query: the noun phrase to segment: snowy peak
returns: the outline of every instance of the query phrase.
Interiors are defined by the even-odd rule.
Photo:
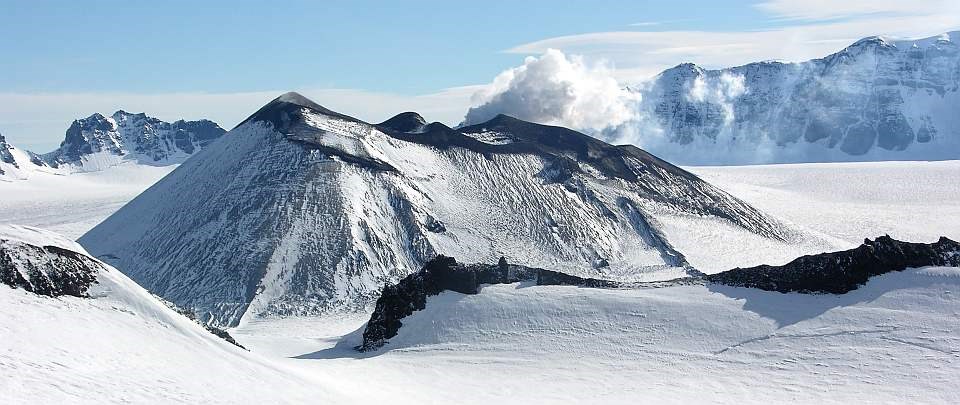
[[[377,125],[379,126],[402,132],[412,133],[417,132],[422,132],[427,123],[425,119],[419,114],[415,112],[403,112]]]
[[[4,137],[0,133],[0,181],[13,180],[21,180],[27,178],[30,172],[40,169],[49,169],[40,156],[28,151],[19,149],[13,145],[9,144]]]
[[[639,139],[650,151],[682,164],[722,164],[854,160],[953,159],[960,157],[960,118],[954,113],[960,106],[960,48],[956,44],[958,33],[952,32],[928,38],[905,40],[876,36],[864,38],[831,55],[800,63],[762,62],[718,70],[707,70],[688,63],[667,70],[634,91],[641,93]]]
[[[350,121],[362,122],[354,118],[344,115],[328,109],[296,92],[287,92],[276,98],[262,107],[236,127],[253,122],[266,122],[271,124],[273,128],[282,133],[287,133],[294,125],[303,123],[305,119],[304,112],[306,111],[323,116],[334,117]]]
[[[99,170],[103,164],[110,165],[126,160],[131,160],[141,164],[163,165],[180,163],[197,151],[205,147],[227,132],[209,120],[165,122],[142,113],[129,113],[120,109],[109,117],[96,113],[86,118],[75,120],[67,131],[65,138],[58,149],[45,155],[44,160],[54,167],[65,167],[78,171],[88,171]]]

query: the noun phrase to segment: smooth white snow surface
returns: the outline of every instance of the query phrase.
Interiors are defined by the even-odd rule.
[[[390,403],[799,403],[957,403],[960,397],[960,268],[922,268],[876,277],[861,289],[841,296],[784,294],[729,287],[691,285],[639,290],[612,290],[520,284],[489,286],[473,297],[449,292],[430,298],[427,309],[405,319],[399,335],[377,353],[355,353],[364,317],[254,319],[229,332],[253,353],[239,351],[147,299],[142,291],[117,272],[96,288],[116,285],[108,295],[89,300],[73,298],[47,299],[0,285],[0,396],[14,403],[65,402],[180,402],[241,403],[263,402]],[[929,242],[941,235],[960,240],[960,161],[687,168],[706,180],[757,207],[835,245],[828,249],[853,247],[865,238],[887,233],[898,239]],[[726,268],[763,262],[779,264],[803,252],[782,252],[745,236],[729,242],[724,254],[686,255],[696,265]],[[709,227],[691,228],[680,221],[666,225],[675,243],[694,244],[711,234]],[[0,227],[0,235],[21,231]]]
[[[308,376],[297,373],[259,355],[242,350],[214,336],[197,324],[172,310],[117,270],[105,265],[87,298],[69,297],[51,298],[0,285],[0,307],[4,311],[0,321],[0,391],[3,403],[211,403],[344,401],[335,384],[317,375]],[[87,254],[79,245],[61,236],[31,227],[0,225],[0,238],[40,245],[54,245]]]
[[[76,239],[174,169],[177,165],[165,166],[150,166],[126,162],[97,171],[65,175],[38,171],[31,172],[29,178],[22,180],[0,181],[0,223],[13,223],[39,227],[62,234],[71,239]]]
[[[685,168],[700,177],[763,211],[804,228],[815,234],[827,235],[843,242],[843,248],[852,248],[867,238],[888,234],[896,239],[914,242],[935,242],[940,235],[960,241],[960,160],[929,162],[883,162],[796,164]]]
[[[321,320],[310,320],[265,321],[232,332],[256,351],[284,358],[280,361],[309,373],[336,373],[341,379],[373,381],[364,391],[369,394],[393,392],[401,403],[762,403],[781,402],[858,403],[881,402],[950,403],[960,400],[956,387],[960,365],[960,294],[960,272],[955,268],[929,268],[890,274],[873,279],[865,288],[842,296],[786,294],[720,286],[682,286],[636,290],[610,290],[560,286],[539,287],[526,284],[488,286],[475,296],[449,292],[429,299],[427,308],[405,319],[399,335],[378,352],[358,354],[351,348],[361,342],[358,332],[336,339],[338,320],[333,327]]]

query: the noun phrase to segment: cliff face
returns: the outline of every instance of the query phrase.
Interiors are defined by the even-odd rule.
[[[895,159],[954,159],[960,156],[960,118],[955,113],[960,106],[960,31],[920,40],[896,41],[878,37],[865,38],[838,52],[823,58],[800,63],[761,62],[719,70],[707,70],[692,64],[683,64],[663,72],[647,86],[636,89],[643,97],[641,109],[649,119],[640,131],[661,131],[670,144],[647,146],[653,152],[678,163],[748,163],[770,161],[813,161]],[[707,145],[714,145],[718,154],[710,154]],[[718,152],[734,153],[725,159]],[[702,153],[691,153],[696,145]]]

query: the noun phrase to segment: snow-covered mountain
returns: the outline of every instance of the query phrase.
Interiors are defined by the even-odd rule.
[[[126,163],[156,166],[179,164],[224,134],[225,130],[210,120],[165,122],[142,113],[128,113],[124,111],[118,111],[109,117],[96,113],[86,118],[75,120],[66,132],[65,138],[58,149],[42,155],[12,147],[0,135],[0,179],[25,179],[36,173],[68,174],[78,172],[91,172]]]
[[[640,123],[634,123],[645,148],[672,161],[685,164],[855,160],[960,159],[960,74],[960,35],[960,31],[918,40],[894,40],[882,37],[865,38],[832,55],[800,63],[762,62],[712,71],[688,63],[666,70],[650,82],[633,89],[642,95]]]
[[[57,150],[44,155],[44,160],[54,167],[72,165],[83,171],[95,169],[103,163],[103,157],[109,157],[105,161],[132,160],[142,164],[163,165],[180,163],[196,152],[227,132],[210,120],[165,122],[142,113],[134,114],[120,110],[109,117],[96,113],[84,119],[75,120],[67,131],[65,139]],[[94,155],[101,155],[100,159],[93,158]]]
[[[683,276],[710,263],[687,261],[684,251],[719,249],[734,240],[750,239],[756,249],[782,250],[794,232],[755,209],[685,171],[632,146],[613,146],[569,129],[529,123],[501,115],[482,124],[454,130],[439,123],[428,124],[416,113],[405,113],[376,126],[327,109],[293,92],[275,99],[78,240],[91,252],[120,269],[150,290],[216,324],[229,325],[260,316],[317,314],[329,311],[363,309],[375,300],[381,288],[415,271],[438,252],[478,263],[504,257],[514,263],[618,280],[653,280]]]

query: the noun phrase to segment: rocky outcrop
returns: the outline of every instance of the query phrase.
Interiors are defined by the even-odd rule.
[[[461,264],[451,257],[439,256],[427,263],[423,269],[384,289],[373,313],[363,333],[363,343],[356,348],[361,351],[375,350],[384,346],[389,339],[397,335],[404,318],[426,307],[427,298],[445,291],[452,291],[464,294],[478,294],[482,284],[511,283],[521,281],[535,281],[535,285],[570,285],[595,288],[657,288],[667,286],[710,282],[732,286],[782,292],[843,294],[856,289],[867,282],[870,277],[904,269],[928,266],[960,266],[960,244],[944,237],[931,244],[902,242],[883,235],[872,241],[867,239],[860,247],[845,251],[803,256],[783,266],[764,265],[750,268],[739,268],[711,275],[694,272],[692,277],[660,282],[625,283],[614,281],[580,277],[549,270],[510,265],[502,257],[497,266],[481,264]]]
[[[842,294],[856,289],[867,282],[870,277],[904,269],[927,266],[960,266],[960,244],[943,236],[932,244],[902,242],[887,236],[881,236],[872,241],[868,239],[860,246],[851,250],[803,256],[781,266],[764,265],[748,268],[740,268],[705,276],[706,280],[726,285],[761,289],[769,291],[811,293],[825,293]]]
[[[104,268],[100,262],[86,255],[55,246],[38,246],[14,240],[0,239],[0,283],[41,295],[53,297],[65,295],[80,297],[86,296],[88,288],[97,281],[97,273]]]
[[[464,294],[477,294],[483,284],[503,284],[524,281],[535,281],[537,285],[574,285],[586,287],[609,288],[620,287],[624,285],[618,282],[579,277],[548,270],[508,264],[502,256],[497,265],[475,264],[460,264],[453,258],[440,255],[430,261],[419,271],[408,276],[396,284],[385,288],[377,301],[375,309],[363,333],[363,344],[356,349],[363,351],[375,350],[381,347],[391,338],[396,336],[402,324],[401,319],[425,308],[427,297],[437,295],[445,291],[452,291]]]

